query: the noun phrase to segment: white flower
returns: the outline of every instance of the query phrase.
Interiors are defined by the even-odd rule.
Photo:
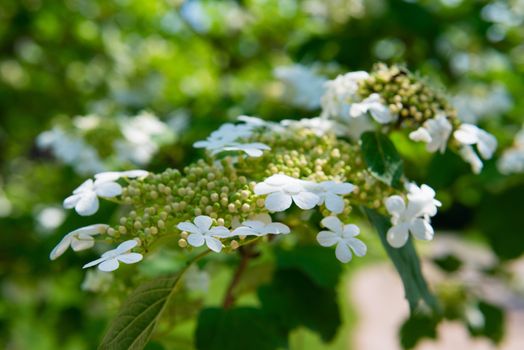
[[[267,214],[259,214],[242,223],[242,226],[238,227],[234,230],[233,229],[232,235],[244,236],[248,236],[252,235],[257,236],[263,236],[269,234],[288,234],[290,230],[288,226],[282,223],[272,222],[271,216]]]
[[[245,144],[237,143],[230,143],[220,148],[214,149],[212,152],[213,155],[217,154],[223,151],[243,151],[248,155],[252,157],[259,157],[263,155],[263,151],[272,149],[268,145],[261,143],[249,143]]]
[[[414,131],[409,134],[409,138],[415,141],[419,141],[427,143],[427,150],[430,152],[436,152],[437,150],[444,154],[450,136],[452,131],[452,126],[445,115],[439,114],[434,118],[426,121],[423,126]]]
[[[496,138],[492,135],[474,125],[470,124],[462,124],[459,129],[454,132],[454,138],[458,141],[463,145],[476,145],[477,149],[482,157],[482,158],[487,159],[491,158],[497,146],[497,142]]]
[[[111,198],[118,196],[122,193],[122,187],[117,183],[112,181],[108,181],[104,179],[92,181],[92,179],[88,179],[76,189],[72,192],[74,194],[66,198],[63,203],[64,208],[69,209],[74,207],[78,214],[82,216],[88,216],[96,213],[99,207],[99,203],[98,196],[102,197]]]
[[[434,198],[435,194],[434,190],[425,184],[419,187],[414,184],[407,184],[408,194],[408,202],[407,207],[403,198],[397,195],[390,196],[385,200],[386,209],[392,216],[391,220],[392,226],[387,233],[387,239],[390,245],[396,248],[404,246],[408,239],[410,231],[415,238],[423,240],[431,240],[434,234],[434,230],[431,226],[429,217],[437,214],[437,207],[442,204]]]
[[[320,199],[318,195],[309,190],[306,189],[305,186],[313,186],[313,183],[301,180],[282,174],[276,174],[255,185],[254,192],[258,195],[264,195],[268,194],[265,201],[265,205],[268,210],[272,212],[278,212],[283,211],[289,208],[293,202],[300,208],[305,210],[310,209],[317,205]]]
[[[139,243],[135,240],[129,240],[120,244],[117,248],[108,251],[102,254],[101,258],[84,265],[83,268],[88,268],[97,265],[100,271],[108,272],[116,270],[119,266],[119,262],[127,264],[133,264],[138,262],[142,260],[143,258],[142,254],[138,253],[133,253],[129,251]]]
[[[381,124],[389,123],[396,120],[397,117],[392,114],[389,109],[388,106],[383,103],[380,95],[376,93],[373,93],[366,98],[360,102],[352,103],[349,107],[349,115],[354,118],[360,117],[368,113],[372,116],[374,120]]]
[[[350,193],[355,190],[355,186],[349,183],[339,183],[332,181],[325,181],[314,185],[312,189],[320,198],[318,205],[325,204],[326,208],[330,210],[333,214],[338,214],[342,212],[344,208],[344,202],[342,196]]]
[[[212,225],[212,219],[208,216],[199,215],[194,219],[194,223],[186,222],[182,222],[177,225],[177,228],[183,231],[191,232],[187,239],[189,244],[195,247],[199,247],[206,244],[209,249],[216,252],[220,252],[222,249],[222,242],[217,238],[226,238],[231,236],[231,232],[226,227],[222,226],[211,227]]]
[[[73,231],[64,236],[58,244],[51,252],[49,256],[51,260],[55,260],[65,252],[70,246],[75,251],[79,251],[88,249],[94,246],[95,242],[93,236],[100,234],[106,231],[109,226],[105,224],[95,224],[89,226],[83,227]]]
[[[462,146],[459,151],[459,152],[463,159],[469,163],[475,173],[479,173],[482,168],[482,162],[473,150],[472,146],[475,145],[479,153],[483,159],[490,159],[492,156],[497,146],[497,139],[492,135],[472,124],[462,124],[459,129],[454,132],[454,137]]]
[[[323,231],[319,232],[316,238],[321,246],[328,247],[336,245],[336,249],[335,253],[338,260],[344,263],[349,262],[352,258],[351,249],[357,256],[361,257],[365,255],[367,251],[367,247],[362,241],[355,237],[360,233],[360,229],[356,225],[350,224],[345,225],[335,216],[331,216],[324,218],[321,222],[322,225],[331,231]]]
[[[338,76],[333,80],[327,81],[325,84],[325,92],[321,99],[322,112],[321,116],[325,118],[340,118],[349,115],[349,104],[356,101],[361,100],[358,96],[358,86],[359,82],[368,78],[369,74],[364,71],[357,71]]]
[[[118,172],[114,171],[104,172],[96,174],[95,177],[96,180],[105,181],[115,181],[121,178],[144,178],[148,176],[149,172],[145,170],[135,169],[137,170],[131,170]]]

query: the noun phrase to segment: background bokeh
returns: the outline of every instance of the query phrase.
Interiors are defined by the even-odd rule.
[[[434,222],[437,231],[446,231],[465,245],[477,245],[492,262],[473,266],[483,277],[495,279],[514,298],[475,296],[476,303],[486,303],[494,315],[522,304],[524,274],[514,269],[524,250],[524,231],[522,223],[524,188],[524,165],[520,171],[506,171],[500,165],[503,152],[511,147],[524,119],[524,1],[454,0],[247,0],[243,1],[121,0],[4,0],[0,4],[0,346],[5,349],[94,349],[116,308],[118,288],[107,298],[81,287],[86,273],[79,268],[86,257],[69,254],[51,264],[47,255],[62,235],[89,222],[61,209],[61,201],[87,177],[100,170],[142,167],[156,172],[169,167],[180,168],[201,154],[190,146],[224,122],[244,113],[272,120],[317,116],[319,109],[318,89],[325,79],[350,70],[369,70],[375,62],[401,63],[427,77],[433,86],[444,90],[465,121],[477,123],[499,138],[498,156],[486,164],[482,174],[475,177],[455,154],[432,155],[394,138],[402,155],[407,159],[406,169],[411,178],[434,187],[445,206]],[[440,295],[448,300],[451,320],[458,293],[470,293],[471,286],[462,286],[453,273],[470,258],[460,249],[447,249],[452,243],[439,245],[440,252],[422,250],[439,267]],[[308,333],[296,334],[291,343],[295,349],[350,348],[359,319],[349,300],[344,305],[344,323],[335,342],[327,345]],[[192,348],[192,327],[172,335],[180,348]],[[495,342],[504,339],[503,321],[480,332]],[[343,295],[357,269],[367,264],[359,262],[344,269]],[[96,219],[109,221],[116,207],[105,203]],[[223,284],[225,279],[219,271],[210,286]],[[403,333],[418,334],[417,323]],[[367,260],[372,263],[384,258],[379,256]],[[148,150],[137,158],[137,149]]]

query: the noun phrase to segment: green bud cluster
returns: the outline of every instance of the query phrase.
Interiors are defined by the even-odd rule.
[[[365,98],[374,93],[378,93],[389,107],[390,111],[395,115],[399,115],[398,124],[411,128],[420,126],[423,122],[434,117],[439,112],[443,112],[449,118],[452,123],[458,123],[456,116],[456,110],[452,108],[443,94],[430,86],[426,81],[402,67],[396,65],[390,66],[381,63],[374,66],[369,78],[359,83],[359,95]]]
[[[121,217],[118,225],[108,229],[107,234],[117,241],[124,237],[128,239],[139,237],[143,251],[147,251],[147,247],[160,236],[168,234],[178,234],[180,248],[185,248],[187,244],[187,233],[181,232],[176,227],[178,223],[187,221],[192,222],[197,215],[206,215],[214,219],[214,224],[230,228],[234,222],[241,222],[256,214],[267,213],[264,196],[255,196],[254,189],[256,183],[261,182],[270,176],[278,173],[306,180],[317,182],[328,181],[349,182],[357,186],[356,190],[345,197],[345,209],[341,216],[347,218],[354,205],[363,205],[374,208],[382,207],[384,198],[394,193],[393,189],[375,179],[369,172],[363,161],[359,147],[338,139],[332,134],[318,136],[310,129],[293,129],[292,131],[259,133],[251,141],[262,142],[272,147],[259,158],[231,157],[227,156],[219,160],[202,159],[184,168],[182,172],[172,169],[168,169],[161,173],[152,175],[142,180],[133,180],[123,189],[122,202],[129,207],[127,214]],[[322,206],[319,211],[325,216],[329,216],[330,212]],[[231,247],[239,243],[231,241]]]

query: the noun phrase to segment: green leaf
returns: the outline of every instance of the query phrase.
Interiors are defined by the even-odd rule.
[[[404,349],[411,349],[415,347],[419,341],[425,338],[436,339],[437,335],[436,329],[439,321],[434,315],[429,315],[425,313],[417,313],[411,315],[402,325],[400,329],[400,340],[401,344]]]
[[[324,341],[327,342],[333,339],[341,322],[337,300],[337,295],[333,285],[329,288],[321,287],[313,281],[305,274],[298,270],[292,269],[276,271],[272,284],[259,288],[258,294],[263,308],[273,319],[283,327],[291,330],[299,326],[304,326],[319,334]]]
[[[303,272],[317,284],[323,287],[330,288],[338,284],[342,270],[342,266],[333,256],[332,252],[317,245],[318,246],[298,246],[292,249],[281,249],[276,250],[277,264],[280,268],[285,269],[295,268]]]
[[[140,286],[133,292],[121,308],[121,310],[111,324],[98,349],[143,349],[148,341],[177,284],[182,274],[179,275],[167,278],[158,278]]]
[[[440,313],[435,297],[431,293],[422,274],[418,257],[415,249],[410,238],[403,248],[395,248],[389,245],[387,241],[387,232],[390,227],[389,219],[380,214],[374,210],[365,208],[365,212],[379,235],[381,242],[399,274],[403,283],[405,292],[405,296],[408,301],[412,315],[417,310],[421,303],[425,303],[433,312]]]
[[[287,347],[287,333],[277,328],[274,323],[264,312],[259,309],[248,307],[243,307],[239,308],[228,309],[216,308],[209,308],[202,310],[199,316],[195,337],[197,350],[272,350],[284,347]]]
[[[399,185],[403,170],[403,165],[402,160],[394,145],[388,137],[378,132],[365,132],[361,137],[361,149],[363,153],[364,159],[373,176],[390,186],[396,187]]]

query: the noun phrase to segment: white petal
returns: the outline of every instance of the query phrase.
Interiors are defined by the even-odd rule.
[[[337,214],[341,213],[344,209],[344,200],[339,196],[332,193],[327,193],[325,196],[325,204],[326,206],[332,213]]]
[[[379,106],[378,104],[371,107],[369,111],[374,120],[375,120],[379,123],[384,124],[392,122],[395,118],[394,117],[387,106],[380,104]]]
[[[99,270],[105,272],[110,272],[115,270],[118,269],[119,265],[119,263],[117,259],[115,258],[104,261],[98,265],[98,267]]]
[[[353,224],[346,224],[348,225],[344,225],[343,232],[343,237],[345,238],[349,238],[354,237],[359,235],[360,231],[359,227]]]
[[[275,174],[264,180],[265,183],[274,186],[283,186],[297,181],[297,179],[291,177],[283,174]]]
[[[199,233],[193,233],[188,236],[187,240],[190,245],[195,247],[199,247],[203,245],[205,241],[205,240],[203,235]]]
[[[311,192],[304,192],[306,191],[296,194],[292,195],[292,198],[296,205],[300,208],[304,210],[312,209],[314,207],[318,204],[320,199],[319,196]]]
[[[118,180],[121,176],[121,174],[120,172],[112,171],[107,171],[109,172],[104,172],[96,174],[95,173],[95,178],[97,181],[104,182],[114,181]]]
[[[60,242],[57,245],[51,252],[49,256],[51,260],[55,260],[56,259],[60,256],[67,250],[70,245],[72,240],[72,236],[69,234],[65,236],[64,236]]]
[[[88,216],[92,215],[98,211],[99,205],[99,200],[94,192],[85,192],[80,199],[76,205],[75,209],[79,215],[84,216]]]
[[[138,242],[136,240],[132,239],[133,240],[128,240],[121,243],[120,242],[119,246],[114,250],[120,253],[128,252],[129,251],[133,248],[137,246]]]
[[[432,139],[430,134],[429,134],[428,130],[423,127],[421,127],[416,130],[410,133],[409,136],[410,139],[417,142],[423,142],[427,143],[431,142]]]
[[[233,230],[232,235],[243,236],[250,236],[254,235],[255,236],[259,236],[259,233],[253,229],[249,227],[243,226],[241,226]]]
[[[94,239],[90,236],[85,237],[85,236],[81,238],[73,238],[71,242],[71,246],[72,250],[76,252],[92,248],[95,244],[95,243]]]
[[[219,252],[222,250],[222,243],[217,239],[213,237],[207,236],[206,235],[205,240],[206,244],[209,249],[213,251],[218,253]]]
[[[404,212],[406,208],[405,203],[403,198],[397,195],[393,195],[393,196],[388,197],[385,202],[385,204],[387,211],[391,214],[399,216],[400,215]]]
[[[182,222],[177,225],[178,230],[185,231],[192,233],[200,234],[202,233],[200,229],[195,225],[193,223],[187,222]]]
[[[321,224],[325,227],[336,233],[340,235],[342,235],[344,227],[343,224],[338,217],[334,216],[329,216],[321,220]]]
[[[75,207],[78,202],[82,197],[82,195],[76,194],[77,195],[72,195],[66,198],[63,202],[63,207],[66,209],[70,209]]]
[[[194,220],[194,224],[202,231],[200,232],[204,232],[208,231],[212,224],[212,220],[211,217],[203,215],[198,215]]]
[[[317,234],[316,238],[318,242],[321,246],[328,247],[332,246],[340,242],[340,237],[336,234],[330,231],[321,231]]]
[[[346,239],[346,243],[349,245],[356,255],[360,257],[364,256],[367,252],[367,246],[360,240],[356,238],[348,238],[350,239]]]
[[[400,224],[398,225],[393,226],[388,230],[387,235],[387,240],[388,242],[392,247],[399,248],[405,245],[408,239],[409,235],[408,228],[407,224]]]
[[[257,183],[254,188],[254,193],[257,195],[265,195],[273,192],[280,191],[279,188],[275,187],[276,186],[269,185],[264,182],[260,182],[262,183]]]
[[[483,130],[480,130],[479,141],[477,144],[477,148],[479,152],[484,159],[490,159],[493,155],[494,151],[495,151],[497,146],[497,142],[496,138],[492,135],[488,133]]]
[[[280,223],[275,223],[277,222],[269,224],[265,227],[264,227],[262,232],[268,234],[286,234],[290,233],[290,229],[287,225]]]
[[[122,189],[121,185],[115,182],[99,182],[98,179],[95,183],[96,193],[98,196],[110,198],[115,197],[121,194],[122,193]]]
[[[131,264],[136,263],[142,260],[143,258],[142,254],[136,253],[128,253],[120,255],[116,258],[116,259],[126,264]]]
[[[107,260],[106,258],[100,258],[98,259],[97,259],[88,263],[83,266],[83,269],[91,267],[99,264]]]
[[[354,191],[355,187],[353,184],[349,183],[339,183],[332,181],[325,181],[320,184],[323,189],[334,194],[341,195],[349,194],[350,193]]]
[[[425,240],[432,240],[434,235],[434,231],[432,227],[429,223],[429,222],[423,219],[419,218],[413,220],[410,226],[410,230],[413,235],[418,239]]]
[[[287,209],[291,206],[292,200],[291,196],[286,194],[282,192],[274,192],[267,196],[265,201],[265,205],[268,210],[272,212],[279,212],[283,211]]]
[[[335,252],[337,259],[343,263],[346,263],[350,261],[352,257],[352,254],[350,250],[348,245],[344,242],[343,243],[342,241],[337,244]]]
[[[93,183],[94,184],[92,179],[87,179],[89,180],[84,181],[80,186],[73,191],[73,194],[76,194],[81,193],[85,191],[91,191],[93,187]]]
[[[478,129],[476,126],[469,124],[462,124],[459,129],[455,131],[453,135],[454,135],[455,139],[464,145],[469,145],[474,144],[478,142],[478,138],[477,135]]]
[[[210,235],[214,237],[222,238],[226,238],[231,236],[231,234],[230,230],[223,226],[217,226],[210,229],[209,234]]]

